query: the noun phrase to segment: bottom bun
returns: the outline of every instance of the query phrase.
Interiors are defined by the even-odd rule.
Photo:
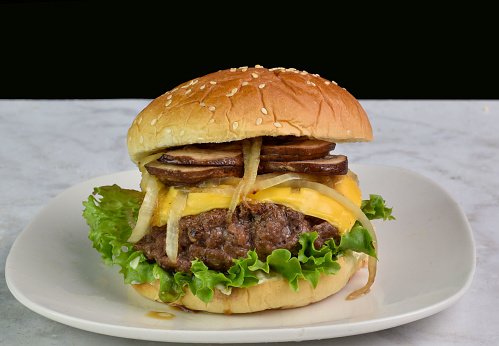
[[[213,298],[209,303],[205,303],[191,293],[189,288],[185,287],[185,295],[173,302],[167,304],[179,305],[191,310],[230,314],[235,313],[248,313],[271,309],[286,309],[304,306],[324,299],[340,291],[348,282],[353,275],[367,263],[367,256],[360,254],[339,257],[338,263],[342,266],[340,270],[336,275],[322,275],[317,286],[314,290],[309,282],[303,279],[299,279],[299,290],[297,294],[289,288],[289,283],[283,278],[266,281],[248,288],[233,288],[229,295],[223,293],[215,288]],[[133,284],[134,289],[147,298],[160,302],[159,295],[159,280],[149,283]]]

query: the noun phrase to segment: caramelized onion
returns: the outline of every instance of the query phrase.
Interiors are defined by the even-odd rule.
[[[221,185],[231,185],[232,187],[236,187],[240,182],[242,178],[234,177],[227,177],[223,178],[217,178],[211,179],[204,181],[196,186],[196,187],[200,188],[211,187],[215,187]]]
[[[231,220],[232,215],[240,200],[246,197],[254,183],[257,177],[260,158],[260,153],[262,142],[262,138],[260,137],[242,141],[244,167],[244,175],[236,187],[230,203],[227,215],[227,220]]]
[[[142,179],[140,185],[140,187],[144,192],[146,189],[148,177],[150,177],[150,175],[147,171],[145,167],[146,164],[155,160],[159,159],[162,155],[162,153],[155,153],[157,154],[152,154],[142,159],[138,164],[139,171],[142,173]]]
[[[309,174],[301,173],[270,173],[258,176],[255,183],[250,191],[255,192],[267,189],[271,187],[285,183],[292,180],[310,180],[315,181],[313,180],[321,179],[321,177],[313,176]]]
[[[347,175],[355,181],[358,186],[359,184],[359,182],[357,174],[356,174],[352,171],[349,169],[347,173]]]
[[[155,178],[150,175],[146,172],[143,172],[142,178],[141,185],[144,185],[145,195],[139,211],[138,219],[133,230],[128,242],[135,243],[139,241],[148,231],[150,223],[155,206],[158,195],[159,190],[158,183]]]
[[[139,170],[143,171],[144,167],[146,164],[155,160],[158,160],[164,153],[160,152],[162,153],[155,153],[148,156],[144,158],[138,163],[139,169]]]
[[[373,257],[369,257],[368,262],[368,267],[369,275],[367,283],[361,288],[351,293],[347,296],[346,300],[353,300],[358,298],[365,294],[369,293],[370,289],[370,288],[374,282],[375,276],[376,276],[377,264],[377,260]]]
[[[166,253],[168,257],[173,263],[177,262],[178,247],[179,229],[179,221],[182,216],[182,213],[185,207],[188,195],[188,192],[182,190],[178,190],[177,194],[174,199],[171,206],[169,213],[166,232],[166,243],[165,247]]]
[[[226,196],[231,196],[234,194],[235,188],[234,186],[223,184],[225,185],[219,185],[211,187],[199,188],[198,187],[190,188],[189,191],[191,193],[203,193],[219,195]]]

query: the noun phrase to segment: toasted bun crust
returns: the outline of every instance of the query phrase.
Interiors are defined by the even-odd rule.
[[[216,288],[212,301],[205,304],[186,287],[185,295],[171,304],[180,305],[192,310],[205,311],[215,313],[248,313],[270,309],[285,309],[305,306],[326,298],[341,290],[355,273],[367,263],[367,258],[366,255],[342,256],[338,261],[342,269],[335,275],[323,275],[320,279],[318,285],[314,290],[307,280],[299,279],[299,290],[297,294],[289,288],[288,282],[284,279],[269,281],[247,288],[233,288],[230,295],[223,294]],[[147,298],[161,302],[158,295],[159,289],[159,280],[151,283],[133,284],[132,286],[141,294]]]
[[[371,126],[366,114],[357,100],[343,88],[317,75],[293,69],[278,68],[274,69],[244,67],[216,72],[187,82],[153,100],[136,118],[128,132],[127,140],[130,157],[136,163],[146,156],[164,148],[199,143],[220,143],[262,136],[281,136],[286,135],[303,136],[335,142],[348,142],[371,141],[373,137]]]

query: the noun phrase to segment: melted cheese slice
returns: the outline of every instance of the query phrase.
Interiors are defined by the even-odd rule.
[[[314,190],[306,188],[295,189],[287,187],[272,187],[253,194],[248,195],[247,199],[262,203],[267,202],[286,206],[304,214],[322,219],[337,227],[341,236],[352,228],[356,220],[355,215],[337,201]],[[198,191],[189,193],[182,216],[195,215],[217,208],[228,208],[232,197],[230,186],[219,186],[216,190],[207,192]],[[177,191],[174,187],[161,189],[152,220],[152,225],[162,226],[167,223],[169,212]],[[360,189],[354,180],[345,174],[333,177],[333,188],[360,207],[362,199]]]

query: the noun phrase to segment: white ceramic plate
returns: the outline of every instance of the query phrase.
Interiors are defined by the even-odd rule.
[[[21,233],[13,245],[6,262],[6,276],[8,287],[20,302],[37,313],[64,324],[94,332],[121,337],[170,342],[217,342],[222,343],[284,341],[295,341],[338,337],[375,331],[401,325],[436,313],[448,307],[463,295],[470,285],[475,267],[475,248],[471,229],[465,215],[451,196],[435,183],[422,176],[399,168],[367,165],[353,165],[352,169],[358,174],[364,198],[370,193],[381,194],[394,210],[397,221],[376,222],[379,245],[378,276],[370,294],[353,301],[346,301],[344,297],[367,282],[367,269],[362,269],[339,293],[320,302],[303,308],[238,315],[220,315],[179,311],[166,305],[147,300],[123,283],[119,268],[105,265],[87,238],[88,228],[82,216],[82,203],[96,186],[116,183],[123,187],[138,188],[139,174],[134,171],[122,172],[92,179],[68,189],[48,204]]]

